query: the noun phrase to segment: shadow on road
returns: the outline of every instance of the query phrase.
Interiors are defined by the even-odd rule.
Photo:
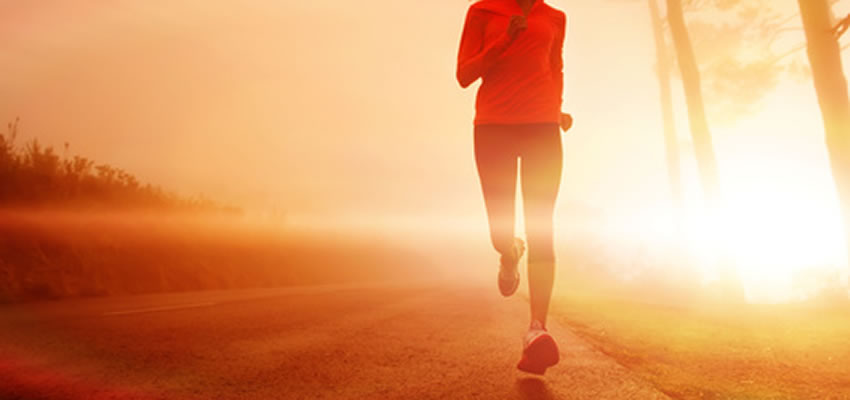
[[[555,400],[555,398],[547,387],[545,382],[539,378],[529,377],[519,378],[517,382],[517,387],[523,399],[530,400]]]

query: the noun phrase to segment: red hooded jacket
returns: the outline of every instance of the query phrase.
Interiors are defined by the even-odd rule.
[[[536,0],[527,18],[528,28],[512,41],[507,32],[511,16],[524,14],[516,0],[482,0],[471,5],[467,16],[458,54],[457,79],[461,86],[466,88],[479,78],[483,78],[476,101],[475,125],[493,124],[559,123],[563,88],[563,58],[562,53],[566,27],[566,15],[544,3],[544,0]]]

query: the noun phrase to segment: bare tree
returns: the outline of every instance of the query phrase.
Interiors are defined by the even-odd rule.
[[[684,18],[681,0],[667,0],[667,13],[672,37],[676,51],[676,56],[683,83],[688,110],[689,120],[701,185],[703,189],[707,207],[712,211],[716,211],[719,199],[719,187],[716,162],[712,138],[707,120],[702,92],[700,73],[697,64],[688,30]]]
[[[682,6],[682,0],[667,0],[667,15],[687,104],[690,127],[705,205],[709,218],[719,228],[708,230],[715,236],[710,238],[716,257],[716,264],[720,278],[720,287],[726,299],[732,301],[743,301],[744,291],[733,262],[722,240],[723,231],[729,228],[722,224],[720,209],[722,200],[719,187],[716,158],[711,134],[707,120],[700,73],[687,27],[685,21]]]
[[[843,216],[845,235],[850,239],[850,103],[846,79],[843,70],[839,38],[846,29],[847,24],[842,20],[838,25],[832,26],[831,2],[827,0],[798,0],[798,4],[807,42],[807,52],[824,125],[826,143]],[[850,250],[850,241],[848,241],[848,250]]]
[[[732,123],[742,117],[752,115],[758,107],[761,100],[776,87],[782,74],[791,69],[801,67],[798,58],[779,56],[787,44],[788,34],[801,32],[802,28],[793,24],[795,17],[776,4],[775,0],[749,0],[745,1],[713,0],[683,0],[683,6],[688,28],[698,60],[707,115],[713,126],[725,123]]]
[[[679,146],[675,127],[673,106],[670,81],[671,77],[671,60],[668,54],[664,31],[664,24],[658,6],[657,0],[647,0],[654,36],[656,51],[656,71],[659,83],[660,97],[664,130],[664,135],[667,160],[667,167],[670,184],[674,210],[674,218],[678,227],[681,223],[681,211],[683,207],[683,192],[681,180],[681,172]]]

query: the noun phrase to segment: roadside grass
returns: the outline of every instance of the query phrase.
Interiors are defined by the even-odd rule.
[[[369,232],[330,233],[292,230],[273,224],[259,224],[228,217],[185,216],[178,214],[76,213],[70,212],[0,210],[0,303],[77,297],[218,289],[270,287],[399,279],[431,268],[432,260],[422,256],[417,249]]]
[[[633,295],[622,296],[611,290],[594,291],[589,284],[571,284],[557,289],[552,308],[559,320],[592,345],[653,384],[661,391],[676,399],[850,399],[850,302],[836,303],[760,305],[722,302],[703,299],[651,303]]]

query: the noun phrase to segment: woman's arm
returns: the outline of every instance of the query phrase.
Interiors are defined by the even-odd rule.
[[[522,29],[519,22],[511,21],[511,28],[497,39],[485,47],[484,42],[484,37],[487,20],[485,15],[476,9],[470,9],[467,15],[459,49],[457,69],[457,79],[462,88],[466,88],[479,78],[484,76],[493,65],[501,54],[509,47],[518,31]]]
[[[551,52],[551,67],[552,75],[560,105],[563,101],[564,72],[563,49],[566,31],[566,14],[559,12],[559,19],[557,23],[557,28],[556,35]]]

